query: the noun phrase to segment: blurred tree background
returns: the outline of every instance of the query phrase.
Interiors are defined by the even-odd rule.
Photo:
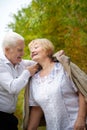
[[[55,51],[57,51],[61,49],[65,50],[65,52],[71,59],[76,64],[87,73],[87,0],[55,0],[55,2],[54,2],[51,0],[32,0],[32,2],[25,8],[23,8],[16,13],[18,14],[14,14],[12,15],[13,21],[8,24],[8,28],[12,29],[13,31],[17,32],[22,35],[25,39],[25,43],[26,45],[25,50],[25,54],[24,58],[29,58],[28,44],[32,39],[39,38],[47,38],[52,41],[55,47]]]
[[[62,49],[65,51],[66,55],[68,55],[74,63],[75,63],[83,70],[87,73],[87,0],[54,0],[56,1],[50,0],[32,0],[32,2],[25,8],[23,8],[17,12],[18,13],[12,15],[13,21],[8,24],[8,28],[9,28],[18,33],[22,35],[25,39],[25,45],[26,43],[25,50],[25,54],[24,58],[29,58],[29,56],[28,43],[32,40],[36,38],[47,38],[52,41],[55,47],[55,52],[61,49]]]

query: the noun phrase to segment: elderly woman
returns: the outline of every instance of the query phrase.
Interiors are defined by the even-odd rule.
[[[52,56],[54,52],[54,47],[52,43],[47,39],[37,39],[30,42],[29,47],[31,55],[32,60],[40,64],[41,68],[41,70],[35,74],[32,78],[30,82],[30,83],[29,104],[31,108],[28,125],[28,130],[37,130],[38,126],[39,126],[40,120],[43,115],[44,114],[46,122],[46,129],[49,130],[84,130],[85,126],[86,118],[86,103],[83,96],[78,90],[75,86],[73,82],[70,78],[68,74],[60,62],[56,62],[54,61]]]

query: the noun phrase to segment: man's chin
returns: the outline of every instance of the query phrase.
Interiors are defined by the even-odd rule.
[[[17,63],[19,63],[23,60],[21,59],[19,59],[18,58]]]

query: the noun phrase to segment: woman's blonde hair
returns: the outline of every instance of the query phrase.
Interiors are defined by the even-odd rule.
[[[41,38],[33,40],[28,44],[29,49],[30,48],[34,46],[34,45],[38,44],[42,45],[43,49],[45,49],[46,50],[49,57],[53,57],[52,56],[54,52],[54,47],[51,41],[45,38]]]

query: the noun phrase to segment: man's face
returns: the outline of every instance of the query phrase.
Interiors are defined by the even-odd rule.
[[[24,54],[24,43],[21,39],[20,41],[18,41],[17,45],[12,47],[6,48],[5,50],[5,54],[9,61],[14,65],[16,65],[16,64],[21,62],[22,58],[22,57]]]

